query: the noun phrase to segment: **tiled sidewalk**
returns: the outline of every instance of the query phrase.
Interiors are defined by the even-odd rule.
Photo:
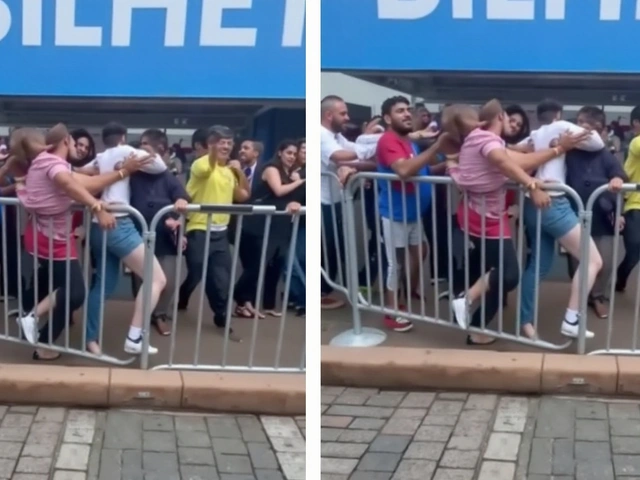
[[[640,402],[626,402],[544,397],[534,398],[458,393],[431,393],[381,392],[376,390],[324,387],[322,395],[322,480],[624,480],[640,480]]]
[[[14,407],[0,406],[0,479],[25,480],[283,480],[304,480],[305,462],[304,418],[268,417],[217,415],[205,416],[201,415],[122,411],[68,410],[62,408]]]

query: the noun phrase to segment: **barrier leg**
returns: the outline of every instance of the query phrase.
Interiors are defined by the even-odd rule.
[[[357,260],[357,251],[355,227],[355,220],[353,200],[353,195],[349,184],[345,189],[346,204],[344,214],[346,215],[345,219],[347,250],[346,261],[347,265],[348,277],[347,285],[348,289],[353,318],[353,328],[339,334],[330,341],[330,345],[334,346],[355,347],[369,347],[378,345],[384,342],[387,337],[386,333],[381,330],[367,327],[362,327],[359,306],[359,280]]]

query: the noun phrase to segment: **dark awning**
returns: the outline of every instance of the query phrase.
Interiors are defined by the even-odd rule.
[[[455,72],[392,72],[345,72],[344,73],[381,85],[403,91],[435,103],[459,102],[472,103],[480,103],[490,98],[498,98],[504,102],[535,103],[546,97],[556,98],[566,104],[640,105],[640,75],[595,75],[511,73]]]

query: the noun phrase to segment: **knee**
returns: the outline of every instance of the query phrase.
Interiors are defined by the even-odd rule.
[[[85,300],[86,294],[86,290],[84,282],[80,282],[75,285],[72,285],[72,287],[68,293],[69,297],[69,301],[70,309],[72,312],[80,308],[83,304]]]
[[[161,291],[165,288],[167,283],[167,279],[165,274],[163,270],[160,268],[156,268],[158,269],[154,269],[153,276],[153,280],[152,280],[154,287]]]
[[[503,281],[503,287],[505,292],[510,292],[516,289],[519,283],[520,277],[520,272],[516,263],[513,267],[505,269]]]
[[[593,271],[598,272],[602,269],[603,265],[603,261],[602,257],[600,253],[597,249],[592,249],[592,251],[589,259],[589,263],[590,267]]]

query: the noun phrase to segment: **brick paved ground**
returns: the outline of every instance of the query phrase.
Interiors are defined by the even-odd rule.
[[[457,393],[415,393],[324,387],[322,393],[322,480],[640,480],[640,402],[553,397],[533,398]]]
[[[153,412],[69,410],[60,408],[13,407],[0,406],[0,479],[25,480],[287,480],[304,480],[305,459],[304,418],[267,417],[218,415],[165,414]]]

